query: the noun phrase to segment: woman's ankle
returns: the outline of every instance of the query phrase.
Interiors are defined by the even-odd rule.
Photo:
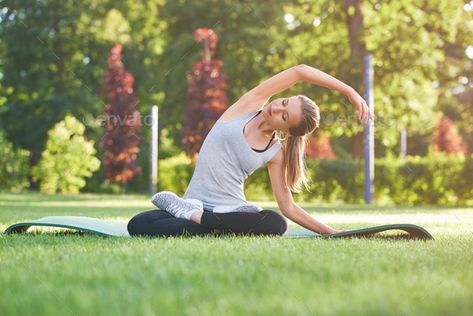
[[[195,211],[191,214],[190,219],[190,220],[196,223],[201,224],[201,219],[203,212],[201,211]]]

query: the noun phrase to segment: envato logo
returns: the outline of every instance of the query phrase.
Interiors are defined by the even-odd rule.
[[[118,115],[100,115],[95,117],[89,113],[88,115],[84,116],[81,121],[87,126],[95,127],[102,126],[100,127],[109,126],[132,126],[136,125],[147,126],[152,126],[152,114],[142,115],[143,114],[122,116]],[[325,126],[338,125],[344,127],[348,127],[355,126],[360,124],[357,114],[334,114],[330,113],[326,115],[321,115],[321,120],[320,125]],[[391,127],[396,125],[396,118],[387,118],[377,115],[376,115],[375,119],[369,121],[368,124],[382,127],[380,126]]]
[[[89,114],[81,118],[82,123],[87,126],[95,127],[102,126],[100,127],[109,126],[152,126],[152,114],[142,115],[143,114],[135,115],[127,115],[123,116],[119,115],[104,115],[94,116]]]
[[[326,115],[321,115],[321,119],[320,126],[340,125],[344,127],[359,125],[361,123],[358,119],[358,114],[339,114],[337,115],[330,113]],[[396,118],[386,118],[375,114],[375,118],[367,122],[368,124],[378,126],[385,126],[390,127],[396,125]]]

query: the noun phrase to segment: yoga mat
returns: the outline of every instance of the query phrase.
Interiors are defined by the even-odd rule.
[[[4,232],[5,234],[18,233],[26,233],[31,226],[39,226],[63,228],[73,229],[84,232],[106,236],[128,237],[130,236],[127,230],[127,222],[117,222],[89,217],[75,216],[50,216],[34,220],[15,224],[8,227]],[[432,235],[426,230],[419,226],[411,224],[390,224],[359,229],[328,235],[322,235],[315,233],[303,228],[289,228],[283,236],[290,238],[339,238],[362,237],[378,237],[379,233],[391,231],[405,231],[404,238],[415,239],[425,239],[423,240],[433,239]]]

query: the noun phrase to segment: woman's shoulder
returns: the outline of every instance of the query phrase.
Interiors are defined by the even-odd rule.
[[[224,122],[232,121],[244,117],[250,117],[255,114],[262,110],[268,99],[261,98],[250,91],[246,93],[239,99],[234,103],[223,113],[219,119],[219,121]]]
[[[229,111],[230,109],[227,110],[227,111],[223,113],[217,121],[221,123],[225,123],[238,120],[239,119],[245,119],[253,116],[259,112],[257,111],[250,111],[246,112],[234,111]]]

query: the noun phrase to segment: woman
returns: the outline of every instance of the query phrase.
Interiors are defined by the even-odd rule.
[[[307,186],[304,164],[306,137],[319,126],[320,118],[318,106],[308,98],[301,95],[277,99],[264,106],[272,96],[289,88],[298,82],[303,81],[339,91],[347,96],[358,112],[358,119],[365,124],[369,118],[374,118],[365,101],[354,89],[333,77],[312,67],[302,64],[280,72],[243,95],[239,100],[227,109],[211,129],[202,146],[195,170],[183,199],[171,192],[160,192],[153,196],[152,201],[159,209],[141,213],[132,218],[128,224],[128,230],[131,235],[166,236],[175,236],[184,234],[199,235],[214,233],[225,233],[267,235],[282,235],[287,227],[284,216],[307,229],[322,234],[330,234],[342,231],[330,227],[314,219],[293,201],[291,191],[298,192],[302,186]],[[260,206],[247,204],[243,191],[243,184],[246,177],[267,163],[273,193],[283,216],[278,213],[271,210],[262,210]],[[285,135],[282,140],[277,137],[277,133]]]

